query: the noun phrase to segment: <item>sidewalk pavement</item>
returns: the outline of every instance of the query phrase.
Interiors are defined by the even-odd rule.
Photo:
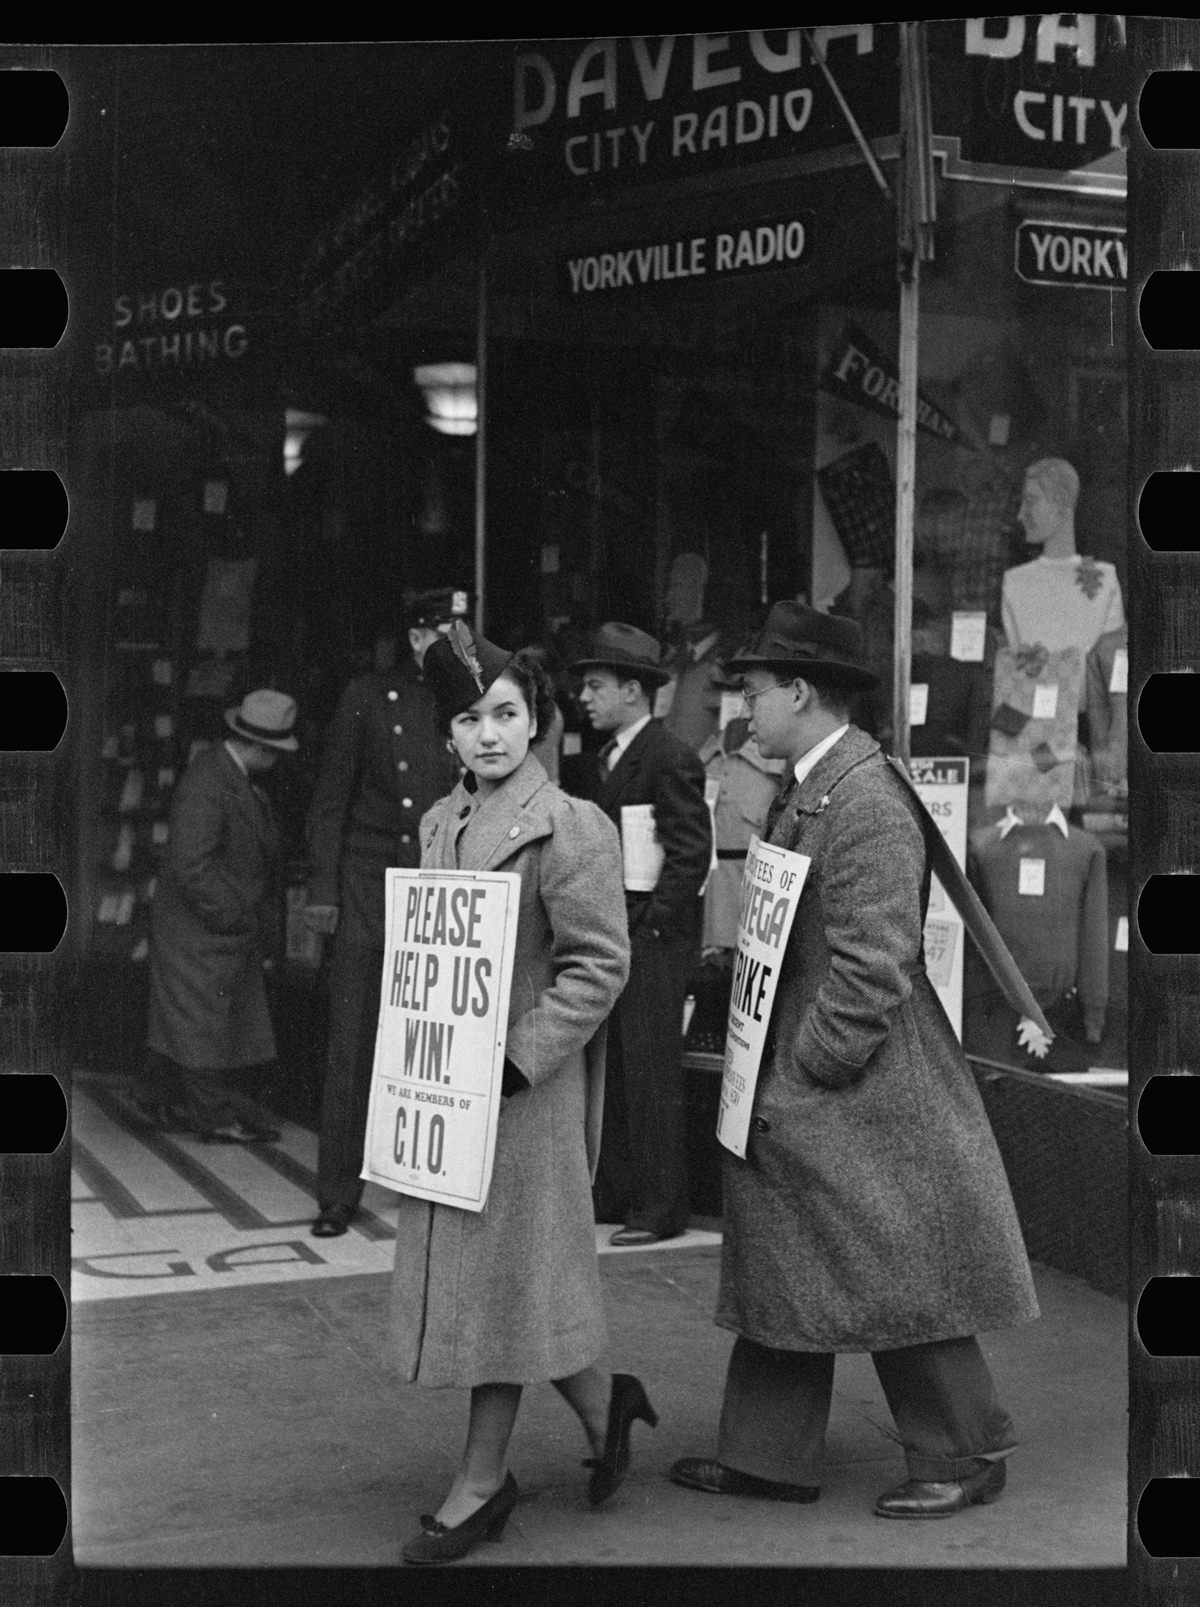
[[[730,1334],[713,1326],[719,1250],[664,1248],[601,1260],[613,1368],[640,1375],[661,1418],[656,1432],[635,1424],[631,1475],[616,1496],[596,1512],[585,1506],[584,1442],[576,1421],[548,1383],[526,1390],[509,1459],[522,1496],[500,1544],[485,1544],[452,1568],[420,1571],[420,1577],[536,1565],[958,1569],[1121,1568],[1125,1561],[1127,1414],[1126,1305],[1062,1273],[1035,1268],[1042,1319],[1026,1327],[983,1337],[983,1345],[1021,1439],[1002,1500],[939,1522],[882,1521],[871,1514],[875,1495],[904,1477],[903,1462],[869,1357],[839,1358],[823,1498],[807,1507],[707,1495],[678,1488],[665,1477],[675,1457],[713,1452]],[[371,1274],[77,1305],[73,1320],[73,1537],[77,1563],[84,1568],[392,1567],[421,1513],[435,1509],[451,1477],[465,1426],[467,1394],[398,1384],[389,1366],[386,1327],[389,1278]]]

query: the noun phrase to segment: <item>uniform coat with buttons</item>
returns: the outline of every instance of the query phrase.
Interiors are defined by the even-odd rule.
[[[930,878],[916,800],[892,772],[877,743],[852,725],[798,787],[770,831],[769,841],[812,858],[783,962],[745,1160],[722,1152],[725,1223],[717,1323],[763,1345],[792,1351],[878,1351],[965,1336],[1031,1319],[1038,1314],[1029,1267],[1007,1179],[973,1076],[923,966],[923,928]]]
[[[340,906],[339,930],[354,943],[382,950],[384,938],[384,870],[389,866],[415,866],[419,861],[418,823],[433,803],[452,789],[458,772],[436,718],[432,696],[411,656],[395,670],[359,677],[349,683],[325,732],[320,770],[308,813],[306,832],[310,869],[308,903]]]
[[[265,795],[254,788],[222,741],[201,751],[185,770],[172,800],[167,851],[153,902],[150,954],[151,991],[148,1033],[149,1047],[185,1068],[220,1070],[274,1060],[275,1044],[263,982],[263,945],[279,839]]]
[[[329,1042],[322,1105],[317,1184],[319,1205],[356,1206],[362,1194],[361,1167],[382,969],[385,916],[384,885],[387,866],[412,867],[419,862],[419,821],[430,806],[453,787],[458,769],[437,722],[433,698],[412,656],[392,671],[359,677],[349,684],[326,731],[319,774],[307,818],[309,866],[308,903],[340,907],[328,970],[330,1005]]]
[[[618,833],[593,804],[561,793],[532,754],[495,791],[481,796],[462,783],[421,822],[424,867],[517,872],[522,882],[505,1052],[530,1085],[504,1100],[499,1115],[494,1168],[484,1211],[476,1213],[399,1195],[392,1308],[397,1364],[403,1377],[433,1386],[468,1386],[488,1382],[532,1382],[568,1376],[596,1360],[606,1344],[589,1182],[600,1142],[606,1019],[625,982],[629,965]]]

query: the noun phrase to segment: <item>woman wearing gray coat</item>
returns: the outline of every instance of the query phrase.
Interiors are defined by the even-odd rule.
[[[421,822],[422,868],[508,871],[521,876],[521,890],[494,1166],[485,1210],[476,1213],[400,1195],[393,1294],[393,1331],[403,1378],[435,1387],[466,1386],[472,1393],[466,1445],[450,1493],[401,1552],[409,1563],[438,1563],[461,1557],[481,1538],[498,1538],[519,1494],[506,1462],[523,1384],[550,1379],[579,1417],[591,1447],[589,1498],[596,1505],[616,1489],[627,1469],[632,1420],[657,1421],[638,1379],[603,1371],[595,1364],[606,1343],[590,1194],[602,1106],[605,1021],[628,976],[629,955],[618,833],[596,806],[560,792],[528,747],[552,708],[549,688],[535,665],[458,626],[426,653],[425,675],[467,775]]]

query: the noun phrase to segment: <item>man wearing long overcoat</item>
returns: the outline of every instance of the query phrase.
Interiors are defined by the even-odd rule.
[[[268,1112],[240,1086],[245,1068],[269,1066],[277,1055],[262,969],[276,893],[278,836],[269,801],[257,780],[283,752],[295,752],[296,702],[288,695],[268,688],[252,692],[224,716],[231,735],[201,750],[188,765],[172,800],[167,849],[152,910],[148,1049],[140,1104],[145,1115],[163,1125],[181,1124],[211,1142],[267,1142],[280,1136]]]
[[[870,1351],[905,1451],[908,1479],[876,1501],[880,1517],[941,1517],[999,1496],[1015,1435],[975,1336],[1037,1316],[1031,1275],[1006,1176],[970,1069],[925,970],[922,936],[931,875],[919,800],[871,738],[847,721],[850,698],[871,684],[857,624],[789,602],[775,605],[753,650],[727,667],[741,677],[754,736],[764,756],[784,758],[788,782],[768,818],[768,840],[811,859],[784,957],[758,1077],[745,1159],[722,1152],[725,1226],[716,1323],[735,1331],[715,1458],[677,1461],[671,1477],[690,1488],[803,1502],[818,1497],[836,1353]]]

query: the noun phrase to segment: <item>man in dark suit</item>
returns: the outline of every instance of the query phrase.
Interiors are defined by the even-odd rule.
[[[419,865],[418,823],[425,811],[453,787],[458,771],[437,722],[434,701],[421,672],[425,651],[452,619],[466,613],[466,592],[443,589],[416,593],[405,614],[411,655],[395,669],[351,680],[326,730],[320,770],[308,814],[306,831],[310,868],[306,917],[313,930],[334,936],[329,966],[330,1011],[328,1052],[319,1141],[315,1237],[345,1234],[364,1192],[361,1171],[382,974],[385,916],[385,869]]]
[[[247,695],[240,706],[225,712],[230,736],[201,750],[185,771],[172,800],[167,851],[153,904],[150,952],[151,991],[145,1076],[135,1101],[146,1117],[167,1128],[181,1126],[214,1143],[272,1141],[281,1135],[266,1111],[237,1084],[246,1068],[268,1066],[277,1056],[263,980],[263,963],[275,884],[279,839],[268,801],[255,779],[274,765],[280,752],[295,751],[296,702],[281,692],[263,688]]]
[[[571,666],[584,676],[579,700],[595,728],[610,735],[601,753],[596,800],[621,831],[632,958],[630,978],[611,1018],[603,1132],[596,1186],[598,1216],[614,1215],[625,1224],[611,1239],[616,1246],[644,1244],[681,1235],[688,1219],[684,1096],[682,1078],[682,1013],[688,982],[698,963],[702,908],[700,894],[711,863],[711,823],[704,791],[704,770],[694,752],[651,716],[651,694],[669,678],[657,640],[628,624],[611,622],[598,629],[588,655]]]

